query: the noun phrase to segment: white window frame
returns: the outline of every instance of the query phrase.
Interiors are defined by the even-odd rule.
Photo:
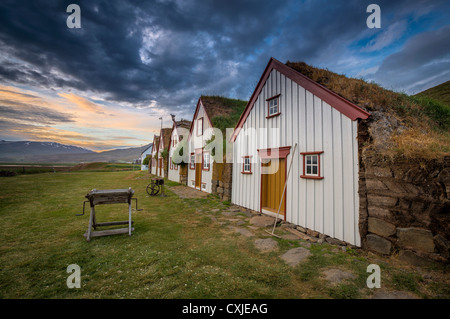
[[[202,169],[205,170],[209,170],[210,168],[210,153],[208,152],[204,152],[203,154],[203,158]]]
[[[279,113],[279,111],[278,98],[275,98],[269,101],[269,116],[274,115]]]
[[[251,157],[249,156],[245,156],[243,160],[243,173],[250,173],[252,172],[252,168]]]
[[[307,155],[303,155],[305,156],[305,175],[308,176],[319,176],[319,158],[320,154],[311,154]],[[314,168],[316,169],[316,173],[314,173]],[[315,163],[314,161],[315,159]]]

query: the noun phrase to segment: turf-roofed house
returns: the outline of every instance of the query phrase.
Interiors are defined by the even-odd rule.
[[[369,113],[279,61],[271,58],[237,125],[232,138],[234,142],[233,157],[233,178],[232,203],[270,215],[279,215],[281,219],[359,246],[360,240],[358,225],[359,200],[358,193],[358,165],[357,120],[369,118]]]
[[[430,259],[449,262],[450,248],[450,135],[450,108],[447,104],[425,97],[408,95],[385,89],[376,84],[348,77],[327,70],[312,67],[302,62],[281,62],[271,58],[260,79],[232,135],[233,149],[232,203],[269,215],[277,215],[308,235],[333,243],[352,244],[386,255],[395,254],[405,260],[421,264]]]
[[[157,166],[156,175],[163,178],[168,178],[169,163],[168,162],[168,151],[171,139],[172,128],[161,128],[159,137],[159,141],[157,157]]]
[[[183,119],[179,121],[175,121],[175,117],[173,115],[173,123],[170,141],[168,148],[169,157],[168,162],[168,179],[185,185],[187,184],[187,164],[174,157],[174,153],[178,154],[180,152],[179,149],[183,140],[187,139],[189,133],[189,129],[191,125],[191,122]]]
[[[188,179],[187,180],[188,186],[210,193],[218,194],[221,199],[226,200],[231,200],[231,181],[232,163],[226,163],[226,154],[227,128],[234,128],[247,103],[246,101],[218,96],[201,96],[198,101],[192,121],[187,142],[189,151]]]
[[[149,162],[149,172],[154,175],[158,174],[157,173],[158,167],[158,157],[159,141],[160,137],[158,135],[154,135],[152,145],[152,149],[151,158]]]

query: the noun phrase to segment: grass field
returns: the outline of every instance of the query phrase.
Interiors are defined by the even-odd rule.
[[[240,214],[227,219],[222,213],[230,207],[212,196],[200,199],[181,199],[167,187],[167,197],[149,197],[144,190],[150,179],[149,173],[139,171],[93,172],[73,172],[49,173],[0,178],[0,298],[249,298],[370,298],[377,291],[366,287],[367,265],[374,263],[380,265],[382,273],[382,291],[405,291],[419,298],[450,298],[448,271],[441,267],[430,269],[418,269],[400,265],[390,260],[358,250],[342,250],[327,244],[306,245],[304,241],[273,238],[278,242],[279,251],[261,253],[254,245],[255,238],[269,237],[263,230],[249,228],[248,217]],[[88,243],[83,236],[87,228],[89,213],[80,216],[85,195],[93,188],[101,189],[124,188],[133,187],[141,211],[133,213],[134,231],[132,236],[122,235],[94,238]],[[96,206],[97,221],[127,220],[126,204]],[[313,253],[307,261],[291,268],[279,256],[289,249],[304,245]],[[330,283],[323,278],[322,271],[335,268],[351,272],[355,277],[338,284]],[[66,284],[68,274],[66,270],[71,263],[81,266],[81,289],[69,289]],[[256,237],[246,237],[231,230],[228,226],[236,224],[236,220],[242,220],[241,227],[248,227]]]

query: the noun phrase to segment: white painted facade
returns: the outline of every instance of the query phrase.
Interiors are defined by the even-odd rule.
[[[191,165],[191,154],[195,155],[196,152],[201,153],[206,141],[212,138],[213,132],[211,124],[207,114],[206,115],[205,109],[200,99],[198,103],[196,112],[193,119],[192,128],[191,133],[188,138],[189,152],[189,160],[187,182],[187,186],[194,188],[210,193],[212,192],[212,157],[209,155],[209,170],[203,169],[203,165],[202,163],[201,178],[201,187],[195,187],[195,166]],[[203,130],[198,126],[202,122],[203,124]],[[202,119],[200,123],[198,120]]]
[[[156,175],[157,173],[157,160],[158,148],[159,146],[157,141],[159,140],[157,139],[159,138],[155,137],[153,142],[152,153],[152,157],[151,162],[152,160],[151,169],[151,174]]]
[[[232,203],[257,211],[261,211],[260,203],[261,189],[261,161],[256,150],[290,146],[290,152],[286,159],[286,174],[292,159],[292,168],[287,178],[286,191],[286,208],[285,221],[308,228],[360,247],[359,220],[357,122],[352,120],[274,68],[268,77],[254,103],[253,107],[236,137],[233,147]],[[300,177],[303,173],[303,156],[300,152],[320,152],[324,152],[320,154],[322,179],[307,179]],[[281,115],[266,119],[268,109],[266,99],[278,95]],[[242,174],[242,156],[252,156],[252,174]],[[250,129],[254,129],[252,134],[244,134]],[[297,142],[297,147],[294,153],[294,147]]]
[[[161,154],[164,150],[165,147],[164,142],[164,138],[161,129],[160,134],[160,138],[158,150],[157,159],[157,166],[156,175],[160,177],[164,178],[164,160]]]
[[[168,179],[172,181],[179,182],[180,182],[180,168],[179,166],[172,163],[172,158],[174,150],[175,149],[179,142],[179,137],[178,130],[175,124],[173,126],[170,142],[169,159],[168,163],[169,161]]]
[[[152,146],[151,144],[148,148],[141,153],[141,170],[144,171],[148,170],[148,165],[144,165],[143,162],[145,158],[149,155],[151,155],[152,151]]]

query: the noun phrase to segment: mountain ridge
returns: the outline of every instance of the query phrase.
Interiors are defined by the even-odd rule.
[[[137,159],[140,155],[151,143],[140,147],[134,147],[97,152],[84,148],[72,145],[62,144],[54,142],[24,141],[10,141],[0,140],[0,162],[15,162],[50,163],[75,163],[101,161],[108,162],[131,162]]]

